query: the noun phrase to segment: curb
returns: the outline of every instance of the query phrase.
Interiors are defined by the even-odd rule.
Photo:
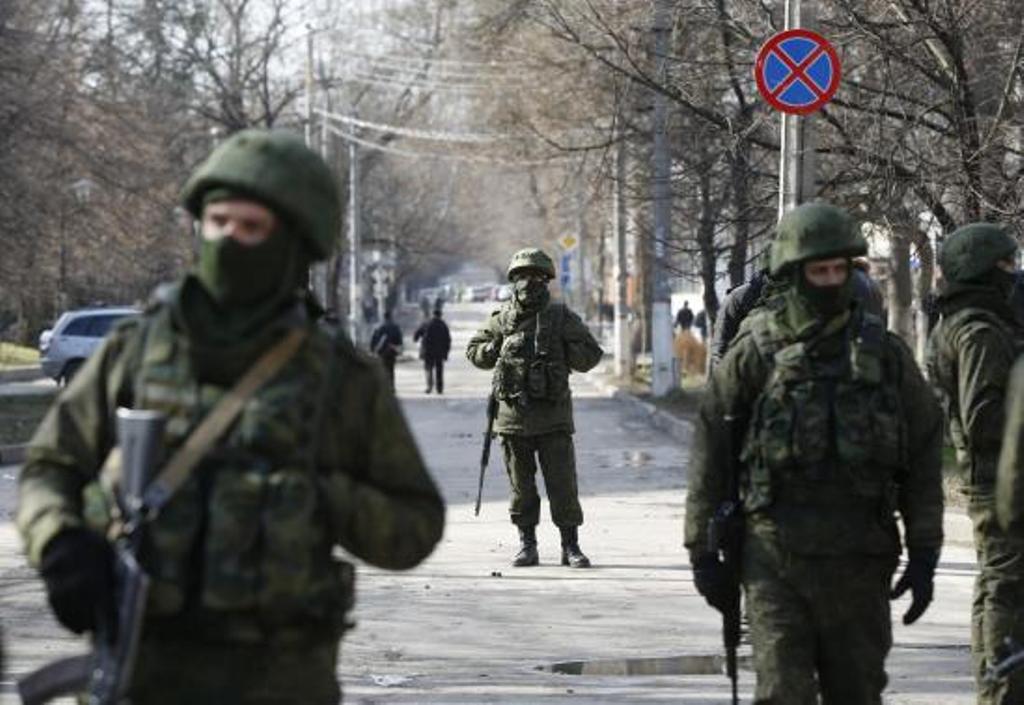
[[[13,445],[9,446],[0,446],[0,464],[11,464],[24,462],[27,445]]]
[[[640,411],[647,415],[652,425],[662,431],[667,433],[679,442],[688,443],[692,434],[692,423],[663,410],[651,403],[643,400],[630,393],[617,388],[612,394],[613,398],[619,399],[631,404]]]
[[[591,381],[611,397],[630,404],[636,409],[647,416],[654,427],[669,434],[676,440],[683,443],[688,443],[692,434],[692,423],[661,409],[649,402],[643,400],[633,394],[622,389],[606,379],[597,378]]]
[[[32,381],[43,377],[42,369],[38,366],[32,366],[28,367],[17,367],[4,370],[0,370],[0,384],[7,383]]]

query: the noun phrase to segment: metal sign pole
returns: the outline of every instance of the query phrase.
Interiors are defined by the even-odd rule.
[[[779,219],[787,212],[814,195],[815,182],[814,147],[813,131],[810,126],[812,116],[781,113],[779,186]],[[812,24],[811,9],[802,5],[802,0],[785,0],[785,29],[789,30]]]

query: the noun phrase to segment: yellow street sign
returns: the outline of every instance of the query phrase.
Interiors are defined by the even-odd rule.
[[[559,244],[562,249],[566,251],[571,251],[578,245],[579,239],[574,235],[568,234],[562,236],[559,240]]]

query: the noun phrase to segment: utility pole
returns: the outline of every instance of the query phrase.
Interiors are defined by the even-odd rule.
[[[578,272],[578,280],[577,291],[578,300],[577,305],[585,321],[588,310],[588,282],[586,276],[584,250],[586,239],[586,226],[584,210],[584,183],[581,164],[575,178],[575,233],[578,243],[574,255],[576,271]]]
[[[359,185],[358,151],[355,143],[349,140],[349,211],[348,215],[349,227],[350,300],[349,323],[349,333],[353,342],[358,345],[361,341],[362,317],[362,297],[360,232],[359,225],[360,218],[358,189]],[[351,131],[355,132],[355,126],[350,126]]]
[[[315,87],[313,66],[314,46],[313,29],[311,25],[307,25],[307,40],[306,73],[305,79],[306,87],[304,137],[306,146],[312,149],[312,132],[314,89]]]
[[[616,285],[614,320],[614,351],[615,373],[618,378],[631,377],[634,366],[632,355],[632,337],[630,333],[630,313],[627,300],[628,290],[628,276],[626,244],[626,213],[625,202],[626,152],[625,142],[620,129],[617,133],[616,160],[616,174],[614,188],[613,212],[615,241],[614,256],[614,274]]]
[[[334,298],[328,290],[329,279],[328,272],[328,261],[335,251],[332,246],[325,261],[313,265],[313,279],[314,289],[322,306],[326,309],[332,308]],[[330,136],[328,126],[328,120],[321,114],[320,154],[325,164],[329,164],[329,142]],[[328,103],[328,93],[325,87],[322,99],[323,113],[329,112],[330,107]]]
[[[652,315],[652,355],[651,388],[653,396],[662,396],[679,386],[672,369],[672,325],[670,292],[665,264],[665,245],[671,234],[671,163],[667,135],[668,109],[666,96],[658,90],[654,95],[653,156],[653,206],[654,234],[652,276],[653,280]],[[669,0],[656,0],[654,23],[656,77],[663,85],[667,79],[667,57],[670,35],[671,5]]]
[[[810,123],[812,115],[801,116],[781,113],[780,165],[779,174],[779,218],[814,195],[815,183],[815,168],[814,159],[815,145],[813,131]],[[785,30],[792,29],[813,24],[813,13],[810,7],[802,7],[802,0],[785,0]]]
[[[306,84],[304,137],[307,148],[313,149],[313,106],[315,98],[314,63],[314,30],[311,25],[307,25],[307,45],[305,75]],[[327,306],[326,285],[327,280],[325,263],[317,263],[310,266],[309,271],[309,280],[313,294],[323,306]],[[322,118],[322,125],[320,153],[326,162],[327,139],[327,120]]]

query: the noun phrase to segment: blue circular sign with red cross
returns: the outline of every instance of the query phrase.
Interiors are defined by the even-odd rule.
[[[777,110],[790,114],[802,115],[811,113],[821,108],[832,98],[838,88],[840,79],[840,63],[834,48],[825,38],[813,31],[798,28],[781,32],[768,39],[760,49],[756,58],[754,69],[758,90],[767,102]]]

